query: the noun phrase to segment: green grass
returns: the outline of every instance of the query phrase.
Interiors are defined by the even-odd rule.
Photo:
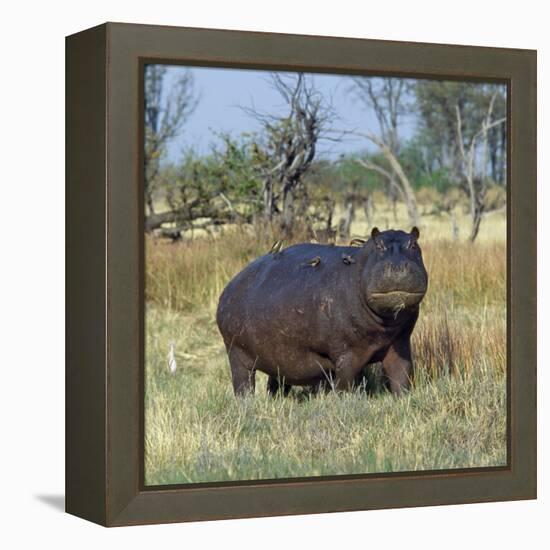
[[[294,388],[288,398],[269,398],[265,392],[266,376],[258,372],[255,395],[237,401],[233,395],[227,358],[214,318],[217,299],[226,282],[249,261],[269,247],[269,237],[260,238],[244,229],[176,245],[147,242],[146,331],[145,476],[148,485],[183,483],[494,466],[506,464],[506,336],[505,241],[487,237],[474,244],[421,235],[425,261],[430,275],[430,285],[412,341],[417,373],[410,393],[399,399],[373,385],[373,393],[358,392],[347,394],[322,393],[314,397],[301,388]],[[168,372],[167,355],[172,340],[175,344],[178,368],[174,376]],[[502,225],[501,219],[489,218],[484,222],[489,236],[499,233],[492,224]]]

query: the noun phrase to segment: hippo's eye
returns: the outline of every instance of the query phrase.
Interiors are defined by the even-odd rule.
[[[410,249],[415,250],[419,247],[418,246],[415,240],[410,240],[407,247]]]
[[[377,249],[382,251],[386,250],[386,248],[383,242],[379,241],[376,241],[375,244]]]

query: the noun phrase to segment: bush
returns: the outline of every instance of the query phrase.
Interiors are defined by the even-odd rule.
[[[440,203],[442,198],[441,194],[436,188],[432,187],[421,187],[416,193],[416,199],[418,204],[422,206],[431,206]]]

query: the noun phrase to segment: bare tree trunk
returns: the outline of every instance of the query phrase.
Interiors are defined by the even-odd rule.
[[[402,167],[397,158],[386,145],[380,142],[379,146],[380,146],[384,155],[392,167],[393,171],[397,176],[401,184],[406,203],[407,211],[410,221],[413,225],[417,225],[419,221],[418,209],[413,188],[408,179]]]
[[[371,133],[366,134],[362,133],[354,132],[355,135],[365,137],[373,143],[377,145],[391,167],[391,172],[380,166],[370,161],[359,159],[356,161],[366,168],[377,172],[385,176],[388,180],[390,184],[390,189],[395,188],[405,203],[410,221],[413,225],[418,225],[419,219],[418,209],[414,190],[401,165],[397,157],[383,140]]]
[[[147,190],[145,200],[149,215],[153,215],[155,214],[154,203],[151,191]]]
[[[473,243],[478,235],[481,221],[485,205],[485,196],[487,188],[487,177],[488,143],[487,138],[488,130],[505,122],[505,117],[495,121],[491,120],[494,103],[496,96],[496,92],[492,97],[485,117],[482,123],[481,129],[473,136],[467,151],[464,141],[462,131],[462,119],[460,109],[458,103],[455,107],[457,122],[457,138],[463,166],[463,186],[468,193],[470,202],[470,213],[472,224],[469,240]],[[481,173],[480,177],[476,179],[476,172],[475,167],[477,155],[476,140],[481,136],[483,140],[482,161]]]
[[[364,211],[366,220],[369,227],[371,226],[373,210],[372,202],[372,198],[368,195],[367,195],[364,200]]]
[[[334,201],[329,201],[328,205],[328,209],[326,223],[326,227],[325,227],[327,235],[330,235],[332,231],[332,224],[335,207]]]
[[[244,215],[214,206],[210,204],[200,204],[200,200],[196,200],[191,203],[184,206],[176,210],[172,210],[148,215],[145,220],[145,232],[151,232],[161,227],[165,224],[174,224],[191,228],[193,221],[208,217],[209,221],[202,224],[205,227],[209,225],[218,225],[235,222],[236,220],[245,223],[251,223],[252,219],[252,215]]]
[[[269,224],[272,220],[274,209],[273,185],[270,177],[265,179],[264,183],[263,196],[263,200],[264,218]]]
[[[482,218],[484,209],[484,205],[483,200],[479,201],[475,200],[475,204],[472,205],[472,210],[471,214],[472,220],[472,225],[470,234],[469,238],[470,242],[474,242],[479,232],[480,225]]]
[[[281,224],[281,228],[286,235],[291,235],[293,230],[294,216],[295,211],[294,206],[294,187],[290,185],[285,185],[283,192],[283,208]]]
[[[345,203],[345,212],[343,217],[340,221],[339,226],[339,236],[344,239],[350,238],[351,229],[351,225],[353,221],[355,212],[354,209],[354,202],[353,197],[347,197]]]

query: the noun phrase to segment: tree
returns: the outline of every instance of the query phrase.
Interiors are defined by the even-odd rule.
[[[253,107],[243,107],[244,111],[254,118],[261,125],[261,135],[253,144],[254,161],[263,181],[263,207],[265,219],[271,222],[274,216],[279,216],[281,229],[289,235],[292,231],[295,218],[297,191],[303,184],[304,176],[311,166],[315,156],[319,140],[327,136],[326,132],[330,123],[334,116],[333,110],[315,88],[312,80],[299,73],[295,76],[282,76],[274,72],[271,76],[272,85],[284,101],[287,113],[280,115],[262,113]]]
[[[193,112],[198,102],[194,89],[192,73],[187,70],[180,73],[171,84],[171,89],[169,93],[164,92],[167,70],[165,65],[150,64],[145,67],[144,125],[145,129],[144,168],[145,175],[144,184],[145,202],[149,215],[155,214],[154,202],[153,198],[158,182],[162,157],[165,155],[167,146],[182,130],[183,126]]]
[[[411,84],[409,80],[401,78],[374,77],[354,77],[352,91],[368,110],[372,110],[376,116],[379,128],[378,136],[371,131],[365,132],[351,132],[356,135],[364,137],[377,146],[386,161],[386,167],[367,159],[357,159],[358,163],[365,168],[376,172],[387,179],[389,195],[394,205],[394,217],[395,215],[395,203],[398,197],[405,203],[410,220],[413,225],[418,224],[418,210],[413,187],[410,182],[399,160],[401,145],[399,134],[399,126],[402,119],[410,110],[409,99]]]
[[[406,206],[409,219],[412,225],[418,225],[418,207],[413,187],[406,174],[398,158],[390,149],[385,142],[375,135],[371,133],[355,133],[364,137],[379,147],[380,150],[390,167],[390,170],[366,158],[359,158],[355,161],[365,168],[376,172],[385,177],[394,193],[401,199]]]
[[[468,144],[478,131],[486,114],[492,96],[496,93],[493,106],[493,117],[497,119],[506,117],[506,98],[504,86],[491,84],[474,84],[467,82],[433,81],[418,80],[414,87],[417,108],[419,115],[417,135],[417,141],[423,150],[424,165],[430,176],[441,174],[456,182],[460,176],[462,157],[456,135],[456,106],[459,106],[462,122],[462,133],[464,141]],[[489,175],[493,181],[500,185],[506,185],[506,129],[505,124],[488,129]]]
[[[423,144],[427,161],[426,165],[434,174],[438,171],[448,179],[450,183],[462,189],[468,197],[470,214],[472,224],[469,239],[474,242],[478,234],[481,221],[487,207],[486,194],[490,180],[504,187],[506,178],[506,98],[504,86],[493,84],[474,84],[466,82],[451,82],[419,81],[415,87],[415,94],[420,115],[419,142]]]
[[[150,214],[146,217],[145,227],[146,231],[159,230],[171,237],[186,230],[207,229],[211,226],[240,222],[251,223],[254,214],[258,209],[261,181],[253,169],[252,161],[247,144],[233,139],[228,135],[221,135],[222,146],[215,148],[210,155],[198,156],[191,151],[187,152],[178,166],[164,166],[159,175],[159,185],[165,183],[164,195],[169,208],[163,212]],[[170,224],[170,228],[163,228],[166,224]]]
[[[380,137],[394,154],[398,155],[401,145],[399,134],[399,125],[401,120],[410,110],[408,95],[412,86],[409,80],[401,78],[377,77],[353,77],[353,86],[352,91],[365,107],[373,110],[378,122],[380,133]]]
[[[489,150],[488,135],[489,130],[503,124],[507,118],[493,119],[493,113],[497,92],[494,92],[490,99],[485,115],[481,122],[481,128],[470,138],[469,142],[465,140],[462,129],[463,125],[461,111],[459,104],[455,104],[456,120],[456,137],[460,154],[461,185],[469,197],[472,226],[470,234],[470,241],[474,241],[478,234],[481,221],[485,206],[485,197],[487,189],[487,171]],[[481,153],[478,152],[478,142],[481,138]],[[481,164],[479,168],[475,168],[477,164]]]

